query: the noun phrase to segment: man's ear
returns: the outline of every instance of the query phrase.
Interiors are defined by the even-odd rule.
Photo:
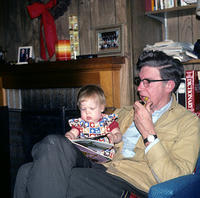
[[[173,80],[169,80],[167,83],[166,87],[168,92],[170,92],[168,93],[172,92],[175,86],[175,82]]]

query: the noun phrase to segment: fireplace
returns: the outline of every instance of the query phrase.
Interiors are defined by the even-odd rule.
[[[22,135],[23,150],[25,155],[26,161],[32,161],[31,152],[33,145],[42,139],[46,136],[50,134],[60,134],[64,135],[66,131],[70,130],[68,122],[69,119],[75,117],[75,118],[80,116],[80,112],[77,108],[76,102],[77,94],[80,88],[57,88],[51,89],[21,89],[21,103],[22,101],[21,107],[22,107],[21,111]]]
[[[9,125],[11,169],[11,184],[14,184],[15,176],[20,165],[31,160],[30,150],[34,144],[48,134],[64,134],[70,127],[66,124],[67,120],[73,117],[79,116],[79,112],[76,106],[76,97],[80,87],[89,84],[96,84],[101,86],[105,93],[107,101],[107,110],[112,111],[116,108],[126,104],[126,96],[129,94],[124,94],[125,87],[124,84],[124,79],[122,79],[122,72],[125,65],[125,57],[103,57],[99,58],[74,60],[63,62],[45,62],[23,65],[18,65],[14,66],[10,65],[1,65],[0,70],[0,106],[7,106],[9,110]]]
[[[76,104],[76,98],[80,87],[87,84],[97,84],[101,86],[105,92],[107,104],[106,109],[112,112],[115,108],[120,107],[125,95],[121,95],[122,80],[120,79],[121,73],[121,69],[125,62],[124,57],[100,57],[102,58],[97,58],[74,60],[62,62],[44,62],[22,65],[18,65],[14,66],[10,65],[2,65],[0,72],[0,103],[9,108],[11,113],[12,112],[16,111],[21,113],[22,132],[24,151],[28,159],[31,160],[30,155],[30,151],[33,145],[34,144],[48,134],[57,133],[64,134],[68,127],[65,123],[69,117],[78,116],[79,114]]]

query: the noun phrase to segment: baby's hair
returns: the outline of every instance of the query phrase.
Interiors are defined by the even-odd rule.
[[[87,86],[82,87],[79,92],[77,98],[77,105],[80,109],[81,102],[86,98],[95,97],[97,96],[99,98],[100,104],[104,105],[105,107],[106,103],[106,100],[105,95],[103,89],[96,85],[85,85]]]

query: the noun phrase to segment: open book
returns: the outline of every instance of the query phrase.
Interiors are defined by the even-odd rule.
[[[81,139],[75,139],[71,140],[74,145],[78,148],[89,158],[94,161],[98,163],[108,162],[108,161],[112,160],[110,157],[110,148],[111,150],[114,146],[114,144],[106,143],[108,142],[103,142],[92,139],[83,139],[79,138]]]

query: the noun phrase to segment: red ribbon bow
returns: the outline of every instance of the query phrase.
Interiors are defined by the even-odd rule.
[[[49,9],[56,5],[56,0],[50,0],[47,4],[39,3],[38,2],[34,3],[31,5],[27,6],[27,8],[31,18],[35,18],[40,16],[41,15],[42,17],[40,25],[40,31],[41,55],[42,59],[47,60],[46,55],[44,41],[42,30],[42,27],[44,27],[44,34],[46,41],[46,45],[48,53],[50,58],[54,55],[55,51],[55,45],[57,41],[56,27],[53,16],[51,14],[49,11]]]

